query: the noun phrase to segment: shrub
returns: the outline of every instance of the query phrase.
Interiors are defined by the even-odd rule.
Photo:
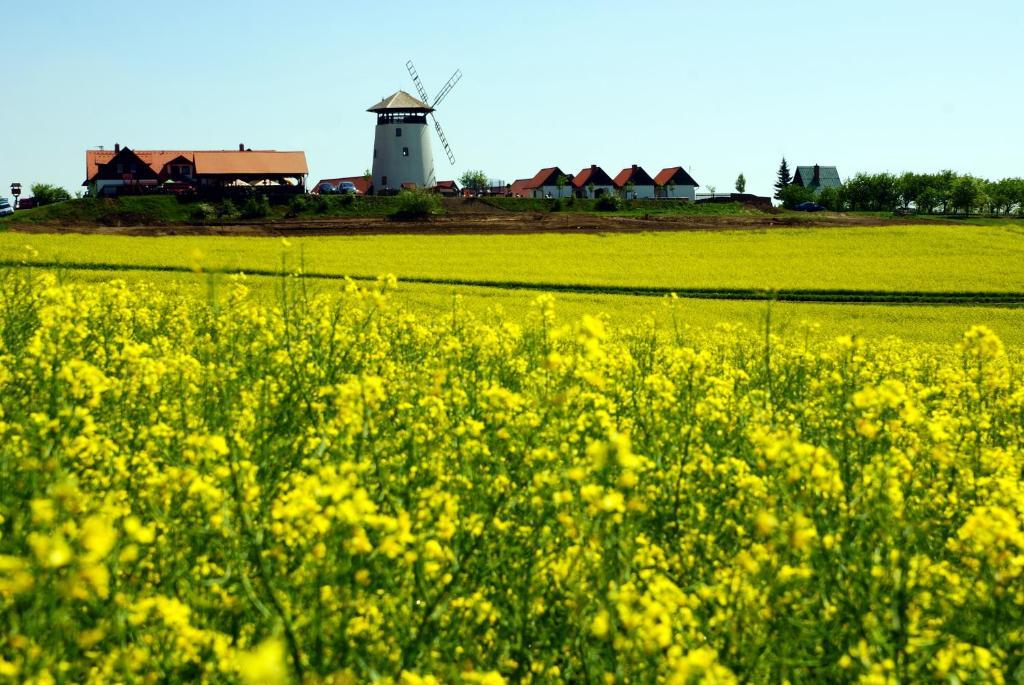
[[[815,201],[815,192],[796,183],[791,183],[784,188],[781,193],[781,198],[783,202],[783,206],[788,209],[792,209],[804,202]]]
[[[37,205],[43,205],[66,201],[71,199],[71,195],[64,188],[50,184],[40,184],[31,185],[31,191],[34,199]]]
[[[598,198],[595,203],[595,209],[598,211],[619,211],[622,207],[622,200],[617,195],[611,194],[605,194]]]
[[[212,205],[205,203],[199,203],[192,208],[189,216],[191,221],[197,223],[201,223],[213,218],[216,216],[216,210]]]
[[[432,215],[442,213],[440,198],[435,194],[422,189],[413,189],[411,190],[403,190],[397,195],[395,204],[396,208],[390,216],[395,219],[406,220],[414,220],[425,219]]]
[[[261,195],[255,196],[255,195],[246,199],[242,205],[240,211],[240,217],[244,219],[250,219],[263,218],[269,215],[270,209],[269,201],[266,196]]]
[[[308,211],[311,203],[307,196],[294,196],[288,203],[288,208],[285,216],[288,218],[293,218],[304,212]]]
[[[231,199],[225,199],[219,203],[216,208],[216,216],[220,219],[231,218],[237,215],[238,211],[235,205]]]
[[[556,198],[550,205],[550,212],[556,212],[561,211],[563,207],[562,202],[560,198]]]

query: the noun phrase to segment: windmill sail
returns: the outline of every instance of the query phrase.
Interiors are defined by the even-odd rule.
[[[455,73],[450,78],[441,89],[434,101],[431,107],[436,107],[448,94],[454,87],[462,77],[462,73],[460,69],[457,69]]]
[[[430,106],[434,108],[447,96],[462,77],[462,70],[458,69],[442,87],[438,95]],[[412,60],[408,60],[406,66],[418,93],[423,103],[430,103],[429,97],[419,77]],[[441,127],[433,113],[431,112],[431,118],[450,164],[454,165],[455,159],[453,152]]]
[[[408,60],[406,64],[407,68],[422,101],[425,103],[429,103],[429,98],[414,66],[412,60]]]
[[[445,135],[439,123],[432,113],[431,116],[437,132],[450,163],[454,166],[455,160],[454,155],[449,145]]]

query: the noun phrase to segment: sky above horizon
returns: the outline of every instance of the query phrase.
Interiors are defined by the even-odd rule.
[[[399,88],[416,94],[404,64],[412,58],[431,97],[458,67],[465,75],[437,112],[457,159],[450,167],[434,137],[437,178],[456,178],[467,169],[483,169],[490,177],[511,182],[554,164],[571,174],[595,162],[612,175],[635,162],[652,174],[667,166],[685,166],[702,186],[728,192],[741,171],[751,192],[769,195],[781,156],[797,164],[835,165],[844,179],[859,171],[935,171],[946,168],[994,179],[1022,175],[1024,96],[1017,77],[1023,65],[1024,5],[1020,0],[978,0],[972,3],[896,0],[847,3],[739,0],[726,4],[655,0],[631,6],[620,2],[553,3],[305,3],[178,0],[164,5],[113,0],[102,4],[58,0],[7,7],[0,49],[8,86],[0,110],[0,196],[8,196],[10,182],[50,182],[78,192],[85,177],[85,149],[120,144],[140,149],[269,149],[306,151],[311,186],[319,178],[361,174],[371,164],[374,118],[365,109]]]

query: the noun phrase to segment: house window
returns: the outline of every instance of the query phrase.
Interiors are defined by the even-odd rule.
[[[409,155],[409,149],[408,147],[404,147],[403,146],[402,153],[404,157],[408,157]]]
[[[387,176],[382,176],[382,186],[386,188],[387,186]]]
[[[123,174],[124,172],[124,168],[123,164],[119,163],[118,163],[116,169],[117,167],[117,173],[119,174]]]
[[[402,129],[399,127],[397,127],[396,130],[396,137],[401,137],[402,135]]]

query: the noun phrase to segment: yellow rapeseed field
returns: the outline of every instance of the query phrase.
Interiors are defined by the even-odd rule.
[[[302,280],[283,280],[276,305],[250,296],[242,278],[209,301],[125,282],[59,284],[52,276],[14,269],[0,275],[0,682],[437,683],[1014,682],[1024,678],[1024,360],[984,327],[971,327],[956,347],[807,336],[780,339],[771,332],[722,327],[704,333],[614,329],[598,316],[560,322],[551,297],[540,296],[527,322],[484,322],[456,308],[444,315],[413,314],[389,300],[393,279],[332,294],[305,294]]]

